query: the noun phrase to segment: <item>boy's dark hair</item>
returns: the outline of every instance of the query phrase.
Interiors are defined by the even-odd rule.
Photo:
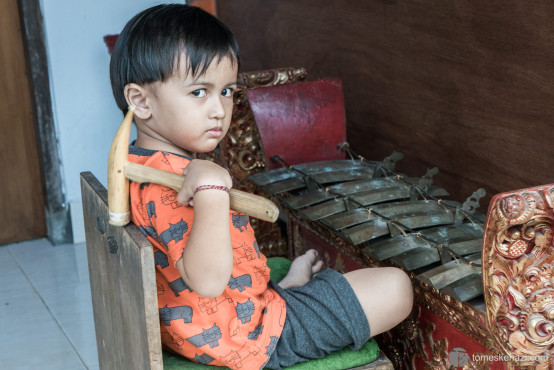
[[[197,7],[180,4],[166,4],[152,7],[141,12],[132,18],[119,35],[112,54],[110,64],[110,76],[113,93],[118,107],[126,114],[128,107],[124,94],[124,87],[130,83],[136,83],[140,85],[159,81],[163,82],[170,78],[180,63],[180,58],[183,52],[187,63],[187,72],[195,76],[204,74],[214,59],[218,62],[227,56],[240,67],[240,60],[237,42],[229,28],[212,15]]]

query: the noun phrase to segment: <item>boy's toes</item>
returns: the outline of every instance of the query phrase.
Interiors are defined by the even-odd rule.
[[[305,255],[308,259],[312,265],[314,264],[318,256],[318,253],[315,249],[311,249],[306,252],[305,251]]]
[[[312,266],[312,275],[314,275],[318,273],[322,270],[324,265],[323,261],[319,260],[321,261],[318,261],[314,264]]]

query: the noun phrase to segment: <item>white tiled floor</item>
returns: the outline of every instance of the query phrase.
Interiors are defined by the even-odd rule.
[[[72,244],[53,246],[45,238],[0,247],[0,369],[67,370],[98,369],[98,364],[91,297],[85,244]]]

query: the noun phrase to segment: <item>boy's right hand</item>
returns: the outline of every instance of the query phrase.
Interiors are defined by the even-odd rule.
[[[183,184],[178,194],[177,200],[182,204],[186,206],[193,206],[193,199],[194,191],[200,186],[207,185],[224,186],[230,189],[232,186],[232,180],[228,171],[224,168],[208,160],[193,159],[185,169],[183,173],[185,177]]]

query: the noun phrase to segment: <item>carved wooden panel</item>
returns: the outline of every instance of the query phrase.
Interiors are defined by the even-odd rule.
[[[496,195],[491,201],[485,233],[483,257],[483,272],[485,300],[487,304],[487,326],[497,347],[507,355],[518,360],[519,365],[540,369],[548,369],[554,353],[554,288],[552,284],[554,273],[554,251],[552,230],[554,223],[554,184]]]

